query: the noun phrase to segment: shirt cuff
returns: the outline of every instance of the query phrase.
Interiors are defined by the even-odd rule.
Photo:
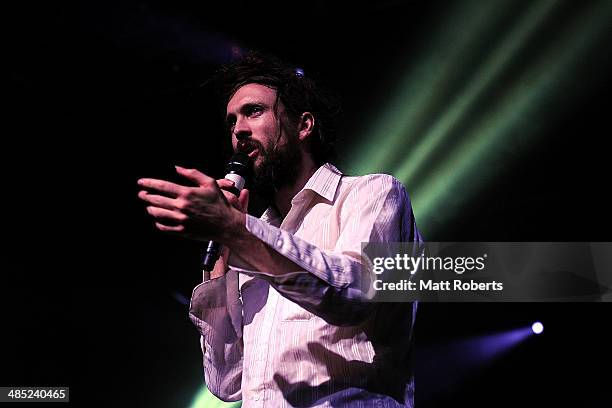
[[[281,275],[274,275],[264,271],[259,271],[239,257],[239,254],[235,256],[230,255],[229,264],[231,268],[246,274],[261,274],[277,278],[307,272],[311,273],[334,287],[346,287],[355,283],[355,279],[361,272],[361,263],[345,254],[326,253],[307,241],[277,227],[268,224],[264,221],[247,214],[245,224],[248,231],[273,249],[299,266],[302,270],[290,271]]]

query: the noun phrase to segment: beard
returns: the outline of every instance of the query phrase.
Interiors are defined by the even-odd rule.
[[[293,184],[297,179],[302,162],[302,156],[297,142],[297,138],[289,137],[289,142],[282,146],[271,146],[268,150],[264,150],[260,144],[259,151],[262,158],[260,166],[254,168],[253,175],[253,189],[261,198],[267,202],[271,202],[275,194],[279,189]]]

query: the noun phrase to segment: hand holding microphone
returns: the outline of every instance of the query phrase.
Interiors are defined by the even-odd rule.
[[[250,160],[246,154],[234,155],[228,166],[228,173],[226,177],[229,181],[217,181],[195,169],[187,169],[176,166],[177,173],[194,183],[196,186],[186,186],[163,180],[147,178],[139,179],[138,184],[142,189],[137,196],[148,204],[146,211],[154,218],[156,228],[162,231],[189,238],[204,241],[212,239],[225,242],[233,236],[235,228],[239,228],[244,223],[236,209],[244,213],[247,196],[246,189],[237,200],[228,192],[220,189],[224,187],[235,193],[239,194],[245,183],[245,178],[250,169]]]
[[[242,190],[246,183],[247,176],[250,172],[251,163],[249,157],[244,153],[238,152],[232,156],[227,166],[225,179],[219,180],[217,182],[219,186],[223,191],[225,196],[231,204],[242,212],[246,212],[248,203],[248,190]],[[222,251],[222,245],[214,241],[210,241],[205,248],[202,265],[205,280],[210,279],[210,275],[206,273],[212,271]]]

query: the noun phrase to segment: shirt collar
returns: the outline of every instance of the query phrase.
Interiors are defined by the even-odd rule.
[[[304,186],[303,190],[310,189],[324,198],[329,201],[333,201],[339,183],[342,176],[342,172],[330,163],[325,163],[314,173]]]
[[[324,165],[320,166],[310,178],[300,192],[295,196],[298,197],[305,190],[310,190],[318,194],[322,197],[331,202],[334,198],[343,173],[330,163],[325,163]],[[274,206],[269,206],[260,218],[264,221],[273,224],[278,223],[280,220],[279,215]]]

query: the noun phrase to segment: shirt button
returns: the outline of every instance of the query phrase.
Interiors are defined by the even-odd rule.
[[[276,244],[278,247],[282,247],[283,244],[283,240],[282,239],[278,239]]]
[[[260,398],[260,394],[254,394],[253,396],[253,400],[258,401]]]

